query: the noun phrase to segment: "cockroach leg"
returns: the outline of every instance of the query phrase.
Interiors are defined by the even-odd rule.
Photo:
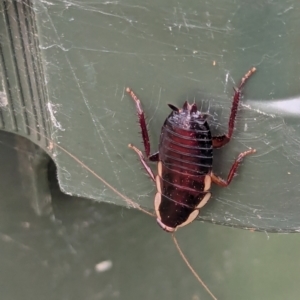
[[[153,153],[155,154],[150,155],[150,143],[148,131],[145,119],[145,115],[142,108],[141,103],[141,102],[136,95],[130,88],[126,88],[126,91],[131,97],[135,102],[136,106],[137,113],[141,130],[146,158],[145,160],[145,158],[141,151],[134,146],[130,144],[129,147],[133,149],[138,155],[142,164],[153,181],[155,181],[155,177],[149,166],[147,165],[146,160],[147,159],[148,159],[153,162],[158,162],[159,160],[159,152]]]
[[[155,182],[155,177],[151,169],[147,164],[144,157],[143,153],[137,148],[134,145],[130,144],[129,143],[128,147],[135,151],[139,157],[140,160],[143,166],[152,180]]]
[[[217,149],[222,147],[227,144],[230,140],[230,138],[226,135],[220,135],[222,136],[218,136],[212,137],[212,140],[213,148]]]
[[[128,87],[127,86],[126,91],[131,97],[135,102],[136,106],[137,113],[139,121],[139,124],[141,128],[141,132],[143,140],[144,148],[146,157],[148,158],[150,155],[150,143],[148,131],[145,119],[145,115],[142,108],[141,103],[141,102],[133,91]]]
[[[254,68],[253,66],[244,76],[241,80],[239,85],[238,90],[242,90],[241,89],[249,78],[251,77],[256,70],[255,66]]]
[[[222,147],[227,144],[230,140],[232,136],[234,128],[236,116],[240,99],[241,97],[241,90],[243,86],[244,86],[246,82],[256,70],[256,68],[252,67],[244,76],[241,80],[239,85],[238,88],[234,88],[234,93],[231,111],[228,126],[228,133],[225,135],[217,136],[212,139],[214,148],[218,148]]]
[[[223,187],[227,187],[230,183],[231,182],[236,171],[239,165],[245,156],[255,153],[257,151],[254,149],[250,149],[246,151],[239,154],[239,155],[233,164],[228,175],[227,180],[225,180],[220,177],[216,175],[212,172],[211,174],[211,178],[214,183],[218,185]]]
[[[159,152],[155,152],[157,153],[154,153],[149,156],[149,160],[152,162],[158,162],[159,160]]]

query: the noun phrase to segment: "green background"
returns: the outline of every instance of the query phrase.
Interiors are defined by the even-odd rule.
[[[1,250],[0,265],[0,290],[2,299],[71,299],[75,300],[90,299],[211,299],[197,282],[181,259],[169,235],[161,230],[153,219],[136,210],[64,195],[58,189],[55,170],[51,166],[50,174],[52,205],[52,212],[44,216],[38,216],[29,205],[35,198],[36,191],[29,185],[28,178],[35,163],[41,156],[34,153],[34,147],[25,140],[6,133],[1,133],[0,161],[2,170],[0,184],[1,193],[0,212],[0,246]],[[178,232],[177,237],[184,252],[193,266],[218,299],[298,299],[299,291],[299,249],[300,238],[298,234],[259,233],[200,222],[195,222]],[[111,268],[102,272],[96,271],[96,265],[104,261],[111,261]],[[23,173],[28,176],[19,176]]]
[[[298,235],[271,234],[266,232],[298,232],[300,228],[299,185],[299,95],[300,65],[299,52],[300,4],[296,1],[208,1],[58,1],[1,1],[0,6],[0,93],[0,129],[27,137],[47,151],[56,164],[60,189],[76,198],[61,194],[55,184],[55,170],[50,177],[52,184],[50,192],[46,175],[48,158],[40,149],[22,138],[6,133],[1,133],[1,259],[1,295],[6,299],[138,299],[210,299],[183,263],[170,237],[159,229],[155,220],[134,209],[128,210],[125,202],[56,145],[60,144],[125,195],[151,210],[155,188],[143,171],[134,153],[127,148],[128,142],[140,146],[141,139],[132,100],[123,92],[128,85],[140,96],[148,120],[153,152],[157,149],[161,126],[169,112],[168,102],[179,106],[187,99],[211,114],[212,129],[215,134],[226,132],[233,87],[250,67],[255,66],[258,70],[246,86],[233,140],[227,147],[215,153],[214,171],[225,178],[235,157],[249,147],[256,148],[258,153],[246,158],[229,188],[212,187],[213,197],[201,213],[200,220],[179,231],[177,236],[185,254],[218,299],[297,299],[299,292],[298,276],[299,272]],[[94,269],[97,263],[107,260],[112,262],[112,268],[101,274]],[[259,233],[210,224],[214,223],[263,231]],[[114,206],[103,202],[118,204]]]
[[[215,154],[214,169],[216,173],[226,177],[234,158],[249,147],[257,148],[257,154],[247,158],[231,186],[226,189],[213,188],[213,198],[200,215],[202,219],[223,224],[272,231],[297,231],[299,227],[298,174],[299,167],[297,107],[290,102],[299,95],[299,45],[297,29],[300,24],[298,3],[277,1],[270,3],[217,1],[203,2],[193,1],[177,2],[98,2],[88,3],[84,2],[69,3],[54,1],[52,6],[36,1],[36,17],[39,25],[40,45],[47,78],[47,88],[51,109],[52,139],[67,149],[125,195],[146,207],[152,209],[152,199],[156,189],[140,166],[135,154],[127,149],[128,143],[141,144],[134,105],[124,91],[126,86],[133,88],[140,97],[148,120],[153,152],[156,151],[161,127],[170,110],[166,104],[170,102],[180,106],[184,100],[197,101],[204,111],[208,110],[213,115],[212,128],[216,134],[226,132],[234,86],[251,66],[255,66],[258,70],[245,89],[244,104],[239,112],[234,138],[230,145]],[[59,179],[61,188],[66,192],[88,198],[125,205],[123,201],[59,150],[55,148],[55,160],[59,165]]]

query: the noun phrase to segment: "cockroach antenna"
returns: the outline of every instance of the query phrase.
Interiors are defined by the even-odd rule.
[[[208,287],[200,277],[191,265],[182,251],[174,234],[173,232],[171,236],[172,238],[174,243],[179,253],[183,260],[190,270],[195,277],[198,281],[204,288],[208,293],[214,300],[218,300],[217,299],[214,295],[210,290]]]
[[[128,206],[135,208],[144,213],[152,217],[156,216],[152,213],[144,209],[138,204],[126,196],[121,193],[114,187],[89,167],[74,155],[66,149],[58,144],[52,141],[51,139],[40,133],[39,133],[42,137],[49,141],[54,147],[56,147],[68,155],[84,169],[91,173],[93,175],[122,199],[128,204]],[[182,251],[176,239],[174,234],[172,234],[172,238],[177,249],[180,255],[192,273],[199,282],[212,297],[215,300],[217,299],[208,288],[193,268]],[[28,128],[34,132],[38,133],[35,129],[29,126],[27,126]]]

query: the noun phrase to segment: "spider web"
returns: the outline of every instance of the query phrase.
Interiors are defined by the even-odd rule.
[[[265,5],[228,3],[221,5],[215,1],[196,6],[192,3],[171,2],[165,5],[158,2],[78,1],[34,1],[33,7],[37,25],[47,93],[47,124],[51,129],[51,139],[69,151],[122,193],[147,209],[152,210],[155,187],[144,173],[135,155],[126,147],[130,142],[141,148],[141,139],[135,116],[134,105],[124,91],[128,85],[140,96],[147,118],[152,148],[152,152],[156,151],[161,127],[169,111],[167,102],[180,106],[185,100],[196,101],[203,111],[210,113],[212,130],[216,135],[226,132],[234,86],[252,65],[258,70],[245,87],[232,142],[214,154],[214,172],[226,178],[231,165],[237,155],[248,148],[255,148],[257,153],[245,159],[231,185],[226,189],[212,188],[213,197],[201,212],[200,219],[225,225],[271,231],[299,231],[299,204],[298,198],[299,140],[298,134],[299,96],[299,69],[295,59],[298,48],[294,42],[298,32],[292,29],[286,36],[285,25],[298,12],[292,1],[271,6]],[[124,201],[65,153],[54,146],[53,158],[58,166],[58,176],[61,189],[68,194],[121,205],[128,205]],[[268,10],[278,17],[269,19],[264,17]],[[5,107],[5,90],[0,96]]]

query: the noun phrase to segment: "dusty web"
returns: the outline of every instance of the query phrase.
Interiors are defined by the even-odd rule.
[[[156,151],[161,127],[169,111],[168,102],[180,107],[184,101],[195,102],[207,114],[214,134],[226,133],[233,90],[241,77],[252,65],[258,69],[245,88],[232,142],[214,154],[214,172],[225,178],[235,157],[241,152],[251,147],[257,149],[256,154],[246,158],[228,189],[213,187],[211,200],[201,212],[200,220],[231,226],[264,230],[263,234],[195,222],[177,233],[181,246],[191,264],[216,296],[224,299],[259,298],[282,299],[281,295],[299,295],[299,285],[297,281],[298,235],[271,235],[266,231],[299,232],[299,90],[299,47],[300,5],[296,0],[259,2],[243,1],[118,1],[8,0],[0,2],[0,14],[12,28],[11,32],[0,24],[0,115],[8,116],[4,123],[22,124],[26,121],[41,134],[45,131],[50,140],[45,148],[57,164],[60,185],[65,193],[87,198],[64,197],[56,188],[51,204],[54,213],[38,219],[29,204],[38,194],[28,175],[22,188],[18,188],[21,158],[28,163],[22,168],[35,174],[36,168],[32,147],[24,148],[26,142],[11,143],[15,136],[7,134],[7,139],[1,139],[1,169],[5,179],[0,181],[2,195],[0,239],[5,273],[13,272],[14,284],[5,288],[11,299],[16,299],[15,282],[37,292],[50,297],[92,299],[141,299],[154,299],[158,293],[160,299],[205,299],[209,297],[183,264],[168,236],[156,227],[155,221],[139,212],[96,202],[109,202],[125,207],[134,206],[111,190],[110,184],[124,195],[152,211],[155,188],[141,167],[134,153],[127,148],[128,142],[142,148],[133,102],[123,90],[129,85],[141,98],[149,127],[152,151]],[[37,38],[41,64],[33,64],[36,75],[27,71],[26,62],[35,61],[30,55],[34,42],[33,35]],[[30,102],[45,93],[44,122],[37,123],[38,102]],[[43,74],[45,83],[38,94],[25,88],[27,81],[38,85],[39,74]],[[27,19],[21,12],[32,6],[34,13]],[[107,183],[102,182],[94,174],[99,174]],[[8,113],[15,111],[15,120]],[[1,54],[6,57],[4,68]],[[6,78],[13,84],[7,87]],[[13,82],[18,70],[20,76]],[[26,38],[26,31],[33,33]],[[20,103],[10,100],[23,99]]]
[[[295,9],[289,4],[272,5],[272,13],[278,17],[264,22],[261,26],[266,30],[278,25],[277,30],[271,30],[267,36],[258,29],[257,20],[263,20],[264,9],[251,7],[252,15],[247,14],[247,6],[225,3],[216,10],[214,0],[196,6],[191,2],[180,3],[173,1],[164,5],[157,1],[98,1],[35,1],[34,6],[40,39],[40,48],[43,58],[48,97],[47,112],[53,142],[65,148],[121,192],[147,209],[151,209],[155,188],[142,169],[134,154],[127,148],[128,142],[142,147],[133,104],[124,91],[128,85],[139,95],[147,116],[153,153],[157,148],[160,129],[169,111],[167,102],[180,106],[186,100],[197,102],[203,111],[209,113],[213,132],[217,134],[226,132],[233,87],[251,66],[255,66],[258,71],[246,86],[238,115],[233,141],[227,147],[215,153],[214,171],[225,178],[234,159],[239,153],[249,148],[257,148],[257,153],[245,160],[231,186],[227,189],[213,188],[213,198],[200,215],[203,220],[234,226],[272,230],[298,230],[300,223],[298,219],[300,205],[298,199],[299,139],[299,82],[300,78],[299,62],[294,60],[297,52],[293,45],[288,50],[285,41],[297,34],[292,28],[288,38],[283,23],[292,18]],[[55,146],[53,156],[58,166],[60,187],[69,194],[122,205],[128,204],[65,153]]]

